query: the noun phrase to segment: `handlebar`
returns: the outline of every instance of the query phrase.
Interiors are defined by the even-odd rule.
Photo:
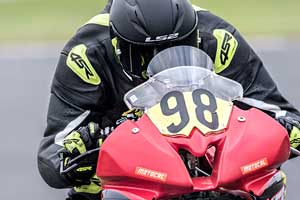
[[[95,154],[98,155],[100,148],[101,147],[94,149],[93,149],[86,152],[74,158],[68,162],[68,165],[65,169],[64,166],[64,160],[65,160],[63,151],[61,151],[59,152],[60,160],[60,174],[65,174],[78,167],[80,164],[82,162],[87,158]]]
[[[291,153],[297,156],[300,156],[300,151],[292,147],[290,147],[290,149]]]

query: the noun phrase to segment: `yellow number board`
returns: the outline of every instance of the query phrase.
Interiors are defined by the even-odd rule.
[[[198,89],[191,92],[185,92],[173,91],[167,94],[162,98],[161,102],[155,105],[146,111],[146,113],[162,134],[170,136],[178,135],[189,136],[191,132],[194,127],[198,128],[203,134],[206,134],[214,132],[218,132],[226,128],[232,109],[233,103],[216,97],[208,91],[203,89]]]

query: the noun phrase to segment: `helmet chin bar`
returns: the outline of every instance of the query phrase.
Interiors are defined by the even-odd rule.
[[[141,79],[143,78],[132,73],[127,70],[126,69],[121,61],[121,56],[122,52],[119,46],[119,41],[118,43],[117,37],[113,37],[112,41],[112,45],[115,50],[115,54],[118,62],[122,67],[122,70],[123,72],[129,80],[134,81],[134,79]],[[132,69],[132,66],[131,67]]]
[[[137,81],[141,83],[145,81],[150,77],[146,76],[148,77],[144,77],[141,73],[141,76],[138,76],[129,72],[125,69],[122,67],[124,69],[122,70],[125,75],[126,75],[129,80],[133,82],[133,81]]]

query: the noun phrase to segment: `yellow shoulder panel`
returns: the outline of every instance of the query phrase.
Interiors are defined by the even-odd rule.
[[[238,42],[231,33],[226,30],[222,29],[215,29],[213,33],[213,34],[217,41],[217,48],[215,60],[214,65],[215,63],[215,72],[218,73],[219,73],[226,69],[230,64],[235,54],[235,52],[238,46]]]
[[[97,15],[92,18],[86,23],[83,25],[90,24],[97,24],[103,26],[109,26],[109,14],[101,14]]]
[[[74,47],[69,54],[67,60],[67,66],[78,76],[85,82],[94,85],[99,85],[101,82],[101,80],[97,73],[91,64],[86,54],[87,47],[83,44],[81,44]]]
[[[193,6],[194,10],[197,11],[207,11],[207,10],[198,6],[194,5]]]

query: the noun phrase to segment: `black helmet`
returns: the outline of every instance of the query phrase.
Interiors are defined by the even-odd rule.
[[[155,55],[160,51],[169,47],[181,45],[198,46],[198,32],[197,27],[198,21],[197,14],[188,0],[114,0],[110,12],[110,20],[111,34],[113,39],[119,61],[126,72],[132,76],[140,78],[146,78],[143,74],[146,70],[148,64],[153,57]]]

